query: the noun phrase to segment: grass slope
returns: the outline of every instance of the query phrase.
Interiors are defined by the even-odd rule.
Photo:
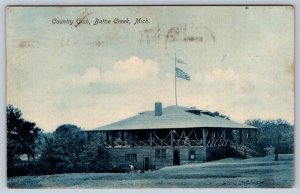
[[[82,173],[64,174],[37,176],[8,177],[8,187],[13,188],[255,188],[292,187],[294,180],[294,166],[293,155],[279,155],[279,161],[273,161],[274,157],[270,156],[261,158],[239,159],[234,159],[230,158],[217,161],[197,164],[191,164],[179,166],[171,166],[155,171],[137,174],[121,173]]]

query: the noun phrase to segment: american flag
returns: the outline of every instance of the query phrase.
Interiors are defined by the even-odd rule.
[[[176,77],[184,79],[189,81],[191,79],[190,76],[181,69],[177,67],[176,68]]]

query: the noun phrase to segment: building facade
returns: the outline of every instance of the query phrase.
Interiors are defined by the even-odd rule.
[[[257,154],[251,148],[251,144],[256,141],[257,129],[251,126],[235,122],[224,116],[217,116],[206,110],[200,110],[193,107],[189,108],[178,106],[170,106],[163,109],[161,103],[155,103],[154,111],[150,111],[142,112],[135,116],[92,130],[86,132],[88,141],[94,141],[104,151],[108,153],[110,165],[114,168],[119,169],[128,169],[128,165],[133,165],[138,169],[145,171],[153,170],[168,166],[204,162],[216,159],[231,157],[249,157]]]

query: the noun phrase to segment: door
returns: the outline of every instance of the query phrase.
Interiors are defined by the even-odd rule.
[[[144,171],[149,171],[150,169],[150,156],[144,156]]]
[[[179,150],[174,150],[173,153],[173,165],[180,165],[180,154]]]

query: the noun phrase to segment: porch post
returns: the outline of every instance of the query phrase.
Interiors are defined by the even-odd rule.
[[[226,142],[226,134],[225,129],[222,129],[221,134],[219,140],[220,138],[218,145],[219,146],[224,146]]]
[[[250,131],[251,130],[247,129],[246,142],[247,143],[251,143],[251,136]]]
[[[242,144],[243,140],[242,133],[242,129],[239,129],[239,144]]]
[[[124,137],[124,131],[121,131],[121,139],[123,142],[125,138]]]
[[[225,129],[222,129],[221,135],[221,139],[222,138],[226,139],[226,136]]]
[[[259,130],[255,129],[255,144],[258,140],[258,131]]]
[[[170,132],[171,132],[171,147],[174,147],[173,140],[174,142],[174,134],[172,128]]]
[[[110,140],[109,131],[107,131],[105,132],[106,136],[106,144],[109,145],[110,145]]]
[[[206,129],[202,129],[202,136],[203,142],[204,156],[204,160],[206,163],[207,157],[207,147],[206,138],[207,130]]]
[[[134,134],[133,133],[135,132],[131,131],[130,132],[130,136],[129,134],[130,142],[130,146],[132,149],[133,145],[134,137],[133,139]]]
[[[153,133],[152,135],[152,130],[149,131],[150,145],[152,148],[153,144],[153,135],[152,137]]]
[[[113,132],[111,131],[109,131],[109,136],[110,144],[112,148],[114,147],[113,140]]]

